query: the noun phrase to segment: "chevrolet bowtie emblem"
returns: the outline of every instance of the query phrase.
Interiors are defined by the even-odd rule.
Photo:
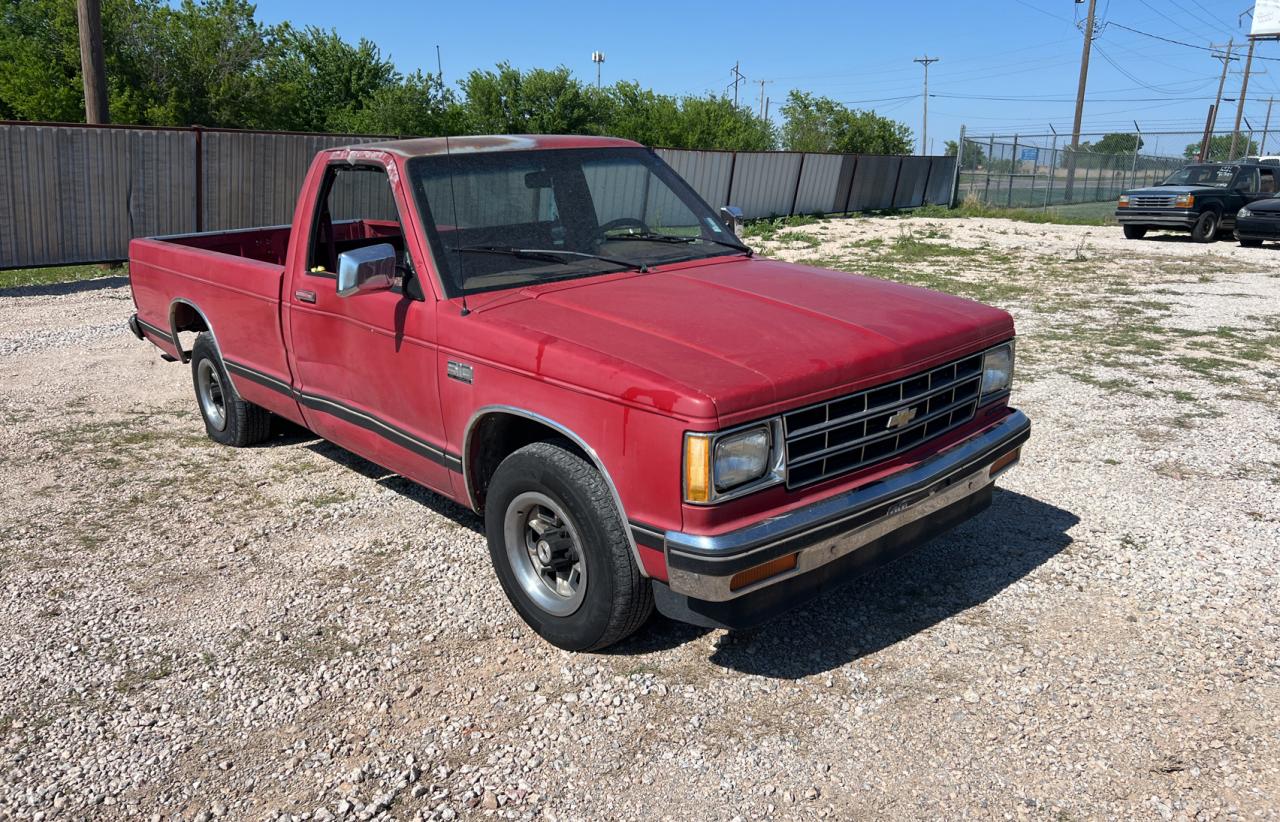
[[[916,409],[912,407],[900,409],[887,420],[887,429],[893,429],[900,428],[910,423],[917,415]]]

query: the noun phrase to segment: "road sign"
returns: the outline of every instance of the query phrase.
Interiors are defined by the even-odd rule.
[[[1022,148],[1019,159],[1022,161],[1036,161],[1038,156],[1038,148]]]

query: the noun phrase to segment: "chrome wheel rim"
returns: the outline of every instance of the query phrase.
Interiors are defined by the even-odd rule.
[[[504,520],[504,532],[508,562],[520,587],[541,609],[555,616],[569,616],[580,608],[585,595],[588,571],[582,544],[574,524],[564,513],[560,505],[545,494],[529,491],[516,496],[507,507]]]
[[[197,393],[202,412],[208,424],[216,430],[221,431],[226,427],[226,414],[224,390],[218,370],[211,360],[207,358],[201,360],[197,367]]]

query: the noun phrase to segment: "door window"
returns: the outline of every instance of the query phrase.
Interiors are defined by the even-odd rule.
[[[334,277],[337,271],[339,254],[359,248],[380,243],[390,244],[396,251],[400,262],[398,269],[401,278],[411,270],[404,240],[404,232],[386,170],[377,166],[332,165],[327,169],[314,219],[307,261],[307,270],[311,275]]]

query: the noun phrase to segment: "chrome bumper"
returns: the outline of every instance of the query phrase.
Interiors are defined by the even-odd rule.
[[[1115,218],[1121,225],[1130,224],[1137,225],[1183,227],[1190,228],[1194,226],[1200,215],[1193,211],[1187,210],[1152,212],[1136,212],[1131,209],[1115,209]]]
[[[879,481],[725,534],[706,536],[667,531],[664,539],[670,591],[686,597],[707,602],[725,602],[795,578],[841,558],[908,525],[932,515],[982,491],[995,480],[989,468],[998,459],[1019,447],[1029,437],[1030,421],[1022,412],[1014,410],[1003,420],[922,463]],[[735,590],[730,587],[733,575],[790,553],[798,554],[795,569]]]

